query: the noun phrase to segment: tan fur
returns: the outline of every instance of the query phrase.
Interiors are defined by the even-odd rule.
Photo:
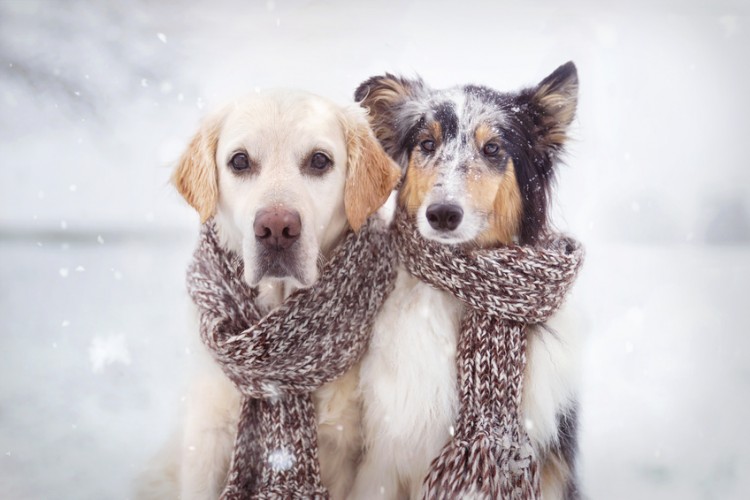
[[[413,155],[408,166],[403,184],[399,192],[399,203],[404,207],[410,215],[414,215],[435,183],[436,173],[434,169],[425,168],[419,165],[415,154]]]
[[[348,116],[345,120],[345,129],[348,148],[347,169],[347,175],[344,198],[346,215],[350,225],[355,231],[359,229],[368,217],[383,205],[397,184],[401,174],[399,168],[385,152],[373,134],[364,118]]]
[[[340,378],[316,392],[314,401],[318,418],[319,430],[318,434],[320,455],[326,459],[320,461],[322,483],[327,485],[332,499],[345,499],[354,479],[354,474],[340,474],[359,460],[362,439],[360,424],[360,410],[358,402],[359,366],[355,366]]]
[[[568,463],[555,451],[550,451],[544,458],[542,466],[541,484],[542,486],[542,498],[557,498],[561,499],[565,497],[566,488],[570,481],[572,476],[572,471]]]
[[[480,176],[477,183],[488,185],[494,188],[494,196],[491,202],[491,226],[478,237],[477,242],[480,246],[487,247],[502,244],[510,244],[518,233],[520,228],[522,209],[521,193],[516,179],[514,165],[512,159],[508,161],[504,172],[496,184],[485,178],[490,176]],[[485,203],[486,198],[480,198]],[[488,189],[490,195],[493,191]]]
[[[212,118],[206,121],[192,139],[187,149],[179,160],[178,165],[172,176],[172,181],[178,191],[185,199],[198,213],[202,223],[215,214],[218,197],[218,184],[215,158],[221,124],[220,119]]]
[[[437,148],[441,140],[439,139],[443,137],[441,123],[437,121],[433,121],[432,123],[428,124],[428,126],[430,133],[418,139],[418,143],[425,140],[434,140]]]
[[[542,117],[542,127],[548,129],[545,139],[546,144],[562,145],[568,140],[567,131],[575,116],[577,100],[570,97],[577,94],[578,90],[578,84],[571,84],[566,86],[560,91],[552,91],[548,85],[542,85],[537,90],[534,97],[536,101],[545,111]]]
[[[495,129],[486,123],[481,123],[476,129],[474,134],[475,140],[477,145],[482,146],[489,142],[495,142],[500,143],[500,141],[496,139],[497,133]],[[494,139],[494,141],[490,141]]]
[[[368,85],[367,92],[361,99],[361,104],[369,113],[369,120],[375,135],[381,142],[389,153],[395,154],[398,148],[397,140],[394,134],[394,120],[393,111],[396,107],[410,96],[415,95],[418,87],[412,82],[387,75],[378,78],[376,83],[372,82]]]

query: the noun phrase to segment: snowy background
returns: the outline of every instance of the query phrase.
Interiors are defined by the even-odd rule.
[[[590,336],[584,366],[581,469],[585,492],[593,499],[750,499],[750,328],[747,287],[750,280],[750,166],[747,161],[750,61],[750,8],[747,1],[663,2],[566,2],[494,1],[474,2],[230,1],[196,2],[0,0],[0,498],[122,499],[132,497],[132,479],[166,437],[180,410],[190,356],[183,274],[197,230],[197,218],[167,183],[173,163],[207,111],[254,87],[302,87],[346,103],[359,82],[383,71],[419,74],[436,87],[472,81],[507,90],[536,82],[571,58],[578,65],[581,84],[579,112],[567,165],[559,177],[556,223],[585,241],[589,260],[576,290]]]

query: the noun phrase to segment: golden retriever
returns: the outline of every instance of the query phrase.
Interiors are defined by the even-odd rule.
[[[297,91],[278,90],[258,93],[232,103],[205,121],[181,158],[172,178],[176,188],[204,221],[214,218],[222,245],[243,257],[246,283],[259,289],[259,305],[265,312],[279,305],[294,289],[310,286],[317,279],[319,265],[339,242],[349,228],[358,229],[368,216],[382,205],[397,183],[400,173],[372,133],[363,111],[357,105],[339,106],[317,96]],[[189,390],[183,424],[170,446],[165,448],[139,486],[141,498],[217,499],[224,485],[232,451],[241,395],[200,345],[200,361]],[[341,378],[315,392],[322,477],[333,498],[345,498],[352,483],[361,447],[357,393],[357,366]],[[198,340],[197,324],[191,335]]]

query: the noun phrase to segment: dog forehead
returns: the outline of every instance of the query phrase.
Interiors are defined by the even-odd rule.
[[[460,90],[464,97],[465,102],[464,113],[464,119],[476,126],[483,124],[494,126],[503,126],[507,121],[506,109],[508,106],[508,101],[499,93],[487,87],[470,85],[463,87]]]
[[[426,103],[428,110],[425,117],[440,124],[444,142],[458,141],[463,143],[483,126],[495,129],[504,125],[506,118],[503,103],[496,99],[494,93],[491,89],[482,87],[454,87],[449,89],[435,90]]]
[[[223,130],[226,142],[240,142],[247,137],[253,137],[261,141],[279,142],[285,139],[309,135],[325,136],[332,140],[344,137],[340,122],[338,106],[319,96],[302,91],[281,89],[273,89],[249,95],[232,103],[226,111]]]

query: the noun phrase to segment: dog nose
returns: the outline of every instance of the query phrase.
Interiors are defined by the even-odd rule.
[[[260,210],[256,215],[254,223],[254,229],[257,240],[265,246],[277,249],[287,249],[299,238],[301,231],[301,220],[298,212],[279,208]]]
[[[428,206],[426,212],[426,217],[429,223],[432,228],[441,231],[451,231],[457,228],[461,223],[463,216],[463,211],[460,206],[453,204],[436,203]]]

